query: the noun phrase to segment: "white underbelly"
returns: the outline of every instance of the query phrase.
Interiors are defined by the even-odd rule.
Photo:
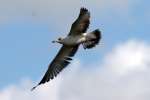
[[[79,43],[80,44],[86,41],[86,39],[87,38],[83,37],[79,39],[78,38],[77,43]]]
[[[69,46],[77,45],[82,43],[87,39],[84,37],[80,37],[82,38],[78,37],[71,38],[73,37],[69,38],[66,38],[64,42],[65,45],[71,45]]]

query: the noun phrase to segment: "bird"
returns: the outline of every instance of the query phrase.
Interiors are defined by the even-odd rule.
[[[87,8],[83,7],[81,7],[80,10],[80,12],[77,18],[73,23],[71,26],[71,28],[69,34],[64,38],[60,37],[56,40],[52,41],[52,43],[58,43],[62,45],[58,53],[49,65],[47,70],[44,76],[40,82],[34,87],[30,90],[33,90],[38,86],[47,82],[53,79],[69,64],[71,63],[71,60],[73,60],[73,56],[75,55],[78,50],[80,45],[82,45],[84,49],[90,49],[94,47],[99,44],[100,41],[102,37],[101,32],[99,29],[95,29],[95,30],[91,32],[87,32],[88,27],[89,29],[90,19],[90,13]]]

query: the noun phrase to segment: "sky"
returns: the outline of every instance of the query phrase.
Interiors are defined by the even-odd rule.
[[[130,100],[149,100],[150,96],[150,45],[150,32],[149,28],[150,24],[150,9],[149,5],[150,1],[146,0],[62,0],[64,1],[56,0],[4,0],[0,0],[0,77],[0,97],[3,100],[34,100],[32,99],[41,100],[45,99],[58,100]],[[102,33],[102,39],[99,45],[92,49],[84,50],[81,46],[70,65],[64,70],[52,81],[38,87],[35,91],[31,92],[30,89],[38,83],[47,69],[47,67],[59,50],[61,46],[60,44],[52,44],[51,41],[56,39],[59,37],[65,37],[69,32],[71,25],[78,15],[81,7],[85,7],[91,12],[91,23],[88,32],[89,32],[95,29],[100,29]]]

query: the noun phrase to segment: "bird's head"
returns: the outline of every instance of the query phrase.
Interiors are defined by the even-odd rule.
[[[62,43],[63,39],[64,38],[60,37],[56,40],[52,41],[52,43],[57,43],[55,42],[59,43]]]

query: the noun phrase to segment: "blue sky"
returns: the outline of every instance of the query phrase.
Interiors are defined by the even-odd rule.
[[[48,65],[54,57],[59,49],[61,45],[57,44],[52,44],[51,41],[61,36],[66,36],[70,29],[71,24],[77,17],[81,6],[87,7],[91,13],[91,23],[88,32],[98,28],[101,30],[103,36],[102,41],[103,45],[101,47],[100,45],[95,48],[91,50],[84,51],[81,47],[78,53],[74,58],[80,60],[84,66],[79,66],[84,68],[89,64],[101,63],[105,57],[107,53],[112,52],[112,51],[116,45],[121,44],[129,40],[135,40],[142,41],[146,44],[150,44],[150,39],[149,41],[150,33],[149,27],[150,25],[150,19],[149,21],[150,13],[149,8],[150,1],[144,0],[98,0],[88,1],[86,0],[82,1],[78,0],[74,1],[65,0],[64,2],[59,0],[51,1],[45,0],[41,1],[31,0],[33,1],[15,0],[13,2],[9,0],[4,1],[0,1],[1,10],[0,11],[0,22],[0,62],[0,90],[4,89],[13,84],[18,84],[24,79],[28,79],[32,80],[34,85],[39,81],[46,70]],[[87,66],[91,68],[96,68],[94,67]],[[101,66],[95,66],[98,68]]]

